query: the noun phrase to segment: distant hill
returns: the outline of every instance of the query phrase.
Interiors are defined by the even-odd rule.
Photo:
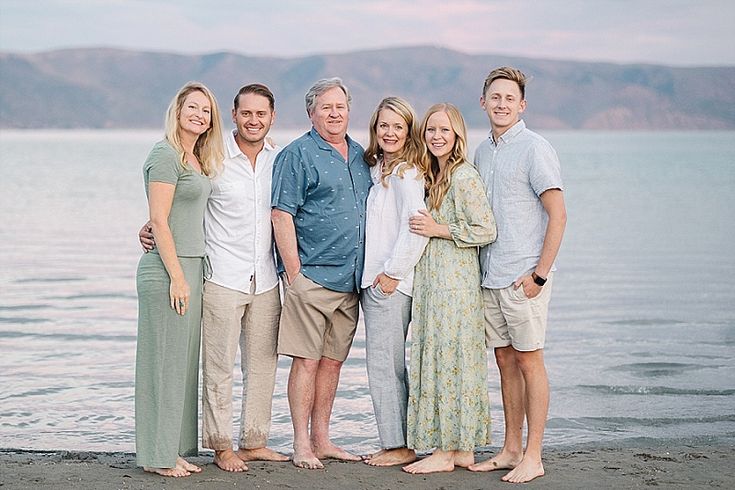
[[[488,121],[477,103],[484,78],[491,68],[502,65],[516,65],[533,78],[527,89],[528,107],[525,118],[531,127],[553,129],[735,129],[735,67],[709,67],[687,68],[639,64],[631,65],[531,59],[490,55],[471,55],[436,47],[413,47],[291,58],[252,57],[229,53],[186,55],[99,48],[62,50],[32,54],[0,53],[0,128],[141,128],[162,126],[163,114],[174,92],[188,80],[200,80],[215,91],[227,122],[233,97],[240,85],[257,81],[267,84],[276,93],[277,125],[281,128],[307,127],[303,96],[313,81],[326,76],[341,76],[353,93],[352,127],[365,128],[372,110],[384,95],[402,95],[412,103],[420,115],[432,102],[449,101],[460,107],[470,127],[485,127]]]

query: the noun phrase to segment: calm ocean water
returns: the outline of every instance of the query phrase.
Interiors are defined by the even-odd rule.
[[[610,133],[606,132],[544,132],[560,153],[570,222],[559,258],[546,352],[552,392],[546,443],[553,446],[580,443],[618,443],[638,439],[697,438],[714,443],[735,444],[735,132]],[[133,387],[136,322],[135,270],[140,251],[136,238],[139,227],[147,219],[141,167],[151,145],[160,138],[160,131],[50,131],[18,132],[0,130],[0,256],[4,257],[0,273],[0,447],[11,448],[134,451]],[[379,445],[366,382],[363,326],[345,366],[334,410],[332,434],[338,442],[362,454]],[[273,410],[272,446],[290,452],[291,428],[286,395],[288,360],[280,360]],[[495,443],[502,442],[502,419],[497,372],[491,356],[489,390],[492,403]],[[284,144],[299,132],[275,132],[275,141]],[[472,149],[486,136],[485,130],[471,133]]]

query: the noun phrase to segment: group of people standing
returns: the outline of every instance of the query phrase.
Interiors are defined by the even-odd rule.
[[[278,354],[292,357],[287,392],[294,432],[292,463],[300,468],[321,469],[325,458],[364,462],[374,466],[402,465],[409,474],[449,471],[460,465],[474,471],[510,469],[504,481],[525,482],[542,475],[541,447],[549,397],[543,350],[553,267],[566,222],[559,162],[548,142],[526,128],[520,116],[525,109],[525,75],[512,67],[494,69],[485,80],[480,103],[490,120],[492,134],[476,151],[474,166],[467,161],[467,133],[462,115],[453,104],[435,104],[419,122],[409,103],[398,97],[383,98],[371,118],[367,151],[347,135],[352,96],[339,78],[318,80],[304,97],[312,129],[279,151],[266,136],[276,117],[274,95],[262,84],[245,85],[235,97],[232,118],[235,128],[223,136],[216,99],[204,85],[189,82],[173,99],[166,115],[166,138],[154,146],[143,168],[151,218],[138,235],[146,251],[138,266],[139,321],[136,366],[136,462],[147,471],[179,478],[202,470],[183,458],[197,453],[197,391],[200,343],[202,356],[203,446],[215,450],[215,463],[226,471],[245,471],[249,460],[285,461],[289,458],[267,447]],[[361,305],[364,316],[368,380],[382,450],[363,458],[333,444],[328,431],[341,368],[351,348]],[[497,456],[475,465],[473,449],[491,443],[486,347],[493,347],[500,372],[506,428],[504,446]],[[233,369],[238,346],[242,355],[243,401],[238,449],[231,448]],[[411,329],[410,369],[406,369],[405,350],[409,324]],[[524,420],[529,428],[525,447],[522,442]],[[418,460],[416,451],[432,453]]]

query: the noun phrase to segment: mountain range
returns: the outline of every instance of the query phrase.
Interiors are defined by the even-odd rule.
[[[485,76],[494,67],[505,65],[517,66],[532,78],[526,89],[528,105],[524,118],[531,127],[541,129],[667,130],[676,129],[735,129],[735,67],[676,67],[647,64],[620,64],[524,58],[483,54],[467,54],[439,47],[423,46],[284,58],[247,56],[228,52],[194,55],[101,48],[69,49],[29,54],[0,52],[0,128],[162,128],[164,111],[176,90],[188,80],[199,80],[209,86],[217,96],[226,123],[233,97],[241,85],[254,82],[266,83],[276,95],[277,128],[308,128],[303,96],[311,84],[321,77],[340,76],[352,91],[351,127],[364,128],[380,98],[400,94],[412,103],[420,116],[432,103],[446,101],[458,105],[471,128],[485,128],[488,123],[478,101]]]

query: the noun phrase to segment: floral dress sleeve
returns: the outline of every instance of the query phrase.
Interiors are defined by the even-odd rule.
[[[448,224],[451,237],[457,246],[463,248],[483,246],[493,242],[497,235],[495,219],[487,199],[482,180],[476,170],[468,164],[464,164],[456,169],[452,178],[451,191],[451,197],[453,201],[455,213],[455,219]]]

